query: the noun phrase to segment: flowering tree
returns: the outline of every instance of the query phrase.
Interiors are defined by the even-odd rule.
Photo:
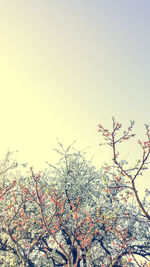
[[[139,266],[135,254],[140,255],[147,260],[150,255],[149,232],[149,226],[148,221],[141,213],[134,203],[126,202],[131,193],[123,193],[123,187],[116,188],[122,178],[122,186],[125,185],[125,179],[121,176],[119,168],[114,175],[109,167],[104,167],[97,171],[91,162],[86,161],[83,153],[74,149],[70,146],[65,150],[61,143],[58,151],[60,159],[56,166],[49,165],[50,168],[39,173],[35,173],[33,167],[23,175],[19,171],[13,172],[17,166],[15,163],[12,164],[9,159],[5,160],[5,164],[0,164],[6,166],[1,173],[0,210],[0,262],[1,266],[47,266],[88,266]]]
[[[105,171],[108,175],[112,177],[112,184],[108,186],[108,190],[110,194],[114,194],[113,193],[115,189],[120,195],[122,199],[126,202],[129,200],[131,203],[131,195],[134,199],[134,209],[140,210],[138,212],[138,217],[136,214],[136,221],[141,221],[141,225],[143,225],[142,221],[144,220],[147,225],[147,229],[149,229],[150,217],[149,207],[150,199],[150,192],[147,188],[145,191],[144,201],[140,199],[138,191],[136,187],[136,180],[141,178],[144,171],[148,169],[148,164],[149,164],[148,160],[150,155],[150,132],[149,125],[145,125],[146,131],[146,140],[142,141],[138,140],[138,144],[141,148],[142,152],[142,155],[140,159],[136,161],[135,165],[129,167],[128,162],[120,158],[119,147],[120,143],[126,142],[136,136],[133,133],[134,121],[131,121],[129,126],[126,130],[121,132],[122,125],[120,123],[116,122],[114,118],[113,119],[112,131],[105,128],[100,124],[98,127],[98,131],[105,138],[105,142],[99,145],[106,145],[111,147],[113,156],[113,165],[106,165]],[[149,241],[149,234],[145,236],[147,237],[147,242],[140,246],[137,245],[137,251],[133,252],[142,256],[142,251],[145,251],[145,244],[147,247],[150,246]],[[129,215],[133,217],[134,212],[131,214]],[[141,227],[140,231],[144,232]],[[137,243],[138,245],[138,239]]]

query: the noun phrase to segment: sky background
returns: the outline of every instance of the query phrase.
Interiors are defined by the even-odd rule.
[[[97,125],[101,123],[106,127],[111,128],[113,116],[127,127],[130,120],[136,120],[135,130],[137,136],[133,144],[126,145],[122,156],[127,160],[137,159],[140,152],[136,145],[137,139],[145,137],[144,123],[150,124],[150,55],[149,51],[150,43],[150,1],[130,0],[123,1],[115,0],[78,0],[74,1],[66,0],[32,0],[28,1],[18,0],[0,0],[0,128],[0,154],[4,153],[9,149],[13,151],[18,150],[18,158],[40,169],[44,167],[45,161],[54,162],[59,158],[53,150],[57,145],[56,136],[66,147],[76,139],[76,149],[92,148],[87,153],[88,158],[94,157],[93,162],[98,168],[112,157],[107,148],[100,148],[99,144],[102,140],[97,131]],[[150,186],[150,173],[146,174],[139,183],[141,189]]]

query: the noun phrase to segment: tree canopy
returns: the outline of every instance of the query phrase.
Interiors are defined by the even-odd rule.
[[[107,165],[103,166],[98,170],[93,166],[92,162],[85,159],[85,153],[78,151],[71,144],[66,150],[60,142],[56,150],[59,156],[58,163],[54,166],[49,163],[47,168],[39,173],[35,173],[33,168],[29,169],[12,160],[10,153],[7,153],[5,158],[0,163],[0,261],[0,265],[4,267],[19,266],[27,267],[58,266],[78,267],[82,266],[86,267],[123,266],[145,266],[150,259],[150,226],[149,203],[150,191],[146,190],[145,195],[141,201],[135,182],[144,170],[148,168],[148,159],[150,152],[150,131],[148,125],[146,128],[147,140],[143,143],[139,141],[142,151],[142,158],[137,162],[133,168],[129,168],[127,162],[119,158],[116,146],[134,137],[132,133],[134,122],[131,123],[127,130],[120,135],[121,125],[113,119],[113,129],[110,131],[99,125],[98,131],[102,134],[105,140],[105,144],[112,148],[113,156],[113,162],[112,166]]]

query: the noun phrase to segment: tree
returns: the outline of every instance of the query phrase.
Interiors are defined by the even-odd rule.
[[[150,130],[149,125],[145,125],[146,131],[146,140],[142,141],[138,140],[138,144],[141,148],[142,152],[142,155],[140,159],[136,161],[134,165],[129,167],[128,162],[120,158],[119,145],[124,142],[126,142],[136,136],[133,133],[134,121],[130,121],[130,124],[128,128],[122,132],[121,131],[122,125],[116,121],[113,116],[113,121],[112,130],[106,129],[100,124],[98,127],[98,131],[105,138],[105,142],[99,145],[106,145],[111,147],[113,156],[113,165],[107,165],[106,170],[107,168],[107,174],[109,173],[114,179],[113,184],[107,188],[111,193],[115,190],[120,191],[122,199],[127,201],[129,197],[133,196],[134,198],[135,204],[134,204],[137,209],[140,209],[139,214],[137,218],[140,219],[144,219],[147,223],[147,227],[149,230],[150,215],[149,211],[150,197],[150,192],[147,188],[145,191],[145,195],[143,200],[140,199],[138,191],[136,185],[136,180],[141,178],[144,171],[148,169],[148,164],[149,164],[148,160],[150,155]],[[139,256],[142,250],[145,250],[144,246],[140,245],[140,251]],[[149,235],[145,238],[149,239]],[[149,246],[149,243],[146,244]]]
[[[49,168],[39,173],[35,173],[33,167],[24,174],[16,170],[17,164],[12,164],[8,157],[7,160],[7,169],[2,173],[0,197],[1,198],[0,211],[0,226],[1,230],[0,239],[0,260],[1,266],[50,266],[110,266],[138,266],[135,255],[140,255],[147,260],[150,255],[149,230],[149,222],[133,202],[126,202],[129,194],[123,192],[123,187],[116,188],[120,179],[122,179],[122,187],[125,183],[125,180],[117,169],[115,176],[111,169],[106,166],[97,171],[91,162],[85,160],[85,154],[75,150],[71,145],[65,150],[61,143],[56,151],[60,154],[60,159],[55,167],[48,163]]]

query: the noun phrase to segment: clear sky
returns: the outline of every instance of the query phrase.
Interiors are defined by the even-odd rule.
[[[124,123],[126,127],[129,121],[134,119],[136,123],[136,132],[139,137],[144,137],[144,123],[150,123],[150,55],[149,51],[150,43],[150,0],[128,0],[124,1],[114,0],[78,0],[74,1],[66,0],[26,0],[0,0],[0,124],[1,128],[0,137],[1,154],[9,150],[19,150],[19,156],[22,160],[41,168],[45,161],[53,162],[56,158],[52,149],[57,145],[56,136],[66,146],[76,139],[76,149],[82,149],[91,145],[89,157],[93,155],[96,166],[100,167],[102,162],[108,159],[109,153],[98,146],[101,140],[97,130],[97,125],[101,123],[109,127],[111,126],[111,119],[114,115],[118,121]],[[132,150],[126,150],[126,156],[137,156],[136,147],[128,147]],[[145,179],[145,185],[148,185],[150,174]]]

